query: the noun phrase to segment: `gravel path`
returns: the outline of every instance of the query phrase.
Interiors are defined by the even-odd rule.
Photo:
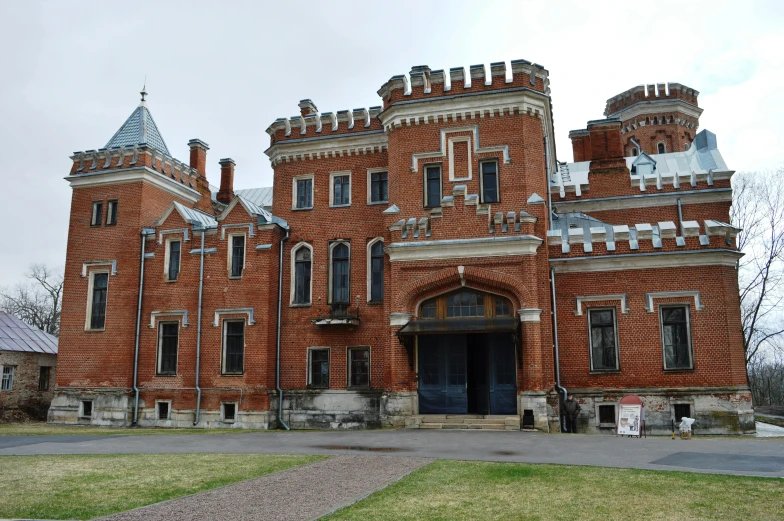
[[[287,521],[315,519],[331,512],[342,506],[360,499],[432,461],[428,458],[417,458],[368,455],[339,455],[326,460],[294,468],[205,492],[148,506],[102,518],[106,520],[117,521],[209,520],[234,521],[247,520],[260,521],[264,520]]]

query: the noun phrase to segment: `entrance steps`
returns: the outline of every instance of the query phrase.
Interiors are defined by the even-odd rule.
[[[488,430],[514,430],[519,431],[521,427],[520,416],[494,415],[417,415],[406,418],[406,428],[419,429],[465,429]]]

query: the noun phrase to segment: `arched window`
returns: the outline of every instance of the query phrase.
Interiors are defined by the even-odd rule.
[[[654,116],[653,121],[653,125],[658,125],[658,117]]]
[[[300,245],[294,251],[293,292],[292,304],[311,304],[312,256],[311,249],[306,245]]]
[[[669,119],[669,123],[672,124],[674,123],[674,119],[672,115],[670,115]]]
[[[647,115],[645,119],[645,124],[648,125],[650,125],[650,119]]]
[[[639,153],[637,147],[632,147],[631,150],[631,156],[638,156]]]
[[[664,143],[663,142],[659,142],[657,146],[658,154],[662,154],[666,153],[666,148]]]
[[[331,249],[330,269],[331,269],[330,279],[331,291],[331,303],[350,303],[349,292],[349,247],[347,243],[339,242],[333,245]]]
[[[372,302],[379,302],[383,301],[384,295],[384,244],[382,240],[374,240],[369,247],[368,292],[368,300]]]
[[[441,319],[478,318],[500,318],[512,316],[512,308],[509,300],[500,296],[465,289],[436,297],[421,303],[419,310],[419,319]]]

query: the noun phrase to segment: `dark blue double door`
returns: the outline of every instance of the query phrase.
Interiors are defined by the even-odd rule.
[[[517,414],[516,397],[517,392],[514,345],[511,334],[494,333],[490,334],[460,334],[422,335],[418,337],[419,414]]]

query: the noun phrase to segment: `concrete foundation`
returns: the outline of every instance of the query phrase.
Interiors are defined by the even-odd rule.
[[[292,429],[350,429],[377,428],[381,426],[380,411],[381,398],[382,392],[378,390],[347,391],[339,390],[288,390],[284,392],[283,407],[283,418]]]

